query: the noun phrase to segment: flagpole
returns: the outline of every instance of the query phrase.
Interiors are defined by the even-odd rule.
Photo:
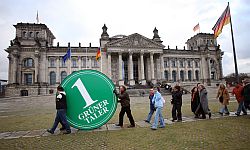
[[[102,50],[100,46],[100,48],[101,60],[101,73],[102,71]]]
[[[234,38],[233,34],[233,30],[231,16],[232,18],[231,11],[230,13],[230,20],[231,34],[232,39],[233,53],[234,57],[235,71],[235,77],[237,82],[239,83],[239,77],[238,73],[237,60],[235,48]],[[230,12],[229,1],[228,3],[229,10]]]
[[[87,46],[86,49],[86,64],[85,69],[87,69]]]

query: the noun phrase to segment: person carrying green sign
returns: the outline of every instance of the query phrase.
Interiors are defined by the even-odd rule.
[[[64,130],[64,129],[67,131],[63,133],[66,134],[70,134],[71,132],[71,130],[66,118],[66,111],[67,107],[66,98],[66,94],[63,88],[64,87],[59,86],[57,87],[56,102],[56,106],[57,112],[55,120],[52,128],[51,129],[47,129],[47,133],[48,131],[49,133],[54,134],[54,132],[57,127],[60,121],[61,125],[62,123],[62,128],[59,130]]]
[[[115,125],[118,126],[122,127],[123,125],[123,119],[125,112],[126,112],[128,119],[129,117],[130,125],[129,124],[128,128],[132,128],[135,127],[135,123],[131,112],[130,105],[130,100],[129,95],[126,91],[126,87],[124,86],[120,86],[120,93],[116,93],[118,92],[115,90],[113,91],[120,100],[117,101],[120,102],[122,107],[121,106],[121,110],[119,114],[119,123]]]

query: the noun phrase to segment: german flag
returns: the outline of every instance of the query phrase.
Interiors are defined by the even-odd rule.
[[[98,61],[101,56],[101,48],[98,48],[98,50],[96,54],[96,61]]]
[[[230,16],[231,18],[230,11],[229,5],[228,5],[220,17],[217,21],[213,28],[212,29],[214,32],[214,37],[217,38],[222,31],[223,27],[223,26],[227,25],[230,21]]]

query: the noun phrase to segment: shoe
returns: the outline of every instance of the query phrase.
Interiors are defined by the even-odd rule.
[[[247,113],[243,113],[243,115],[247,115]]]
[[[60,131],[66,130],[66,128],[62,127],[61,126]]]
[[[211,113],[208,113],[209,119],[211,119]]]
[[[220,115],[223,116],[223,113],[219,112]]]
[[[199,118],[198,114],[197,116],[196,114],[194,118]]]
[[[123,127],[122,126],[124,125],[116,124],[114,125],[117,126]]]
[[[151,123],[147,120],[143,120],[147,123]]]
[[[72,132],[70,131],[67,131],[63,132],[63,134],[70,134]]]
[[[231,113],[226,113],[224,114],[229,115]]]
[[[52,134],[54,134],[54,133],[51,129],[47,129],[47,133],[48,132]]]
[[[200,117],[200,119],[206,119],[206,117],[202,116],[204,117]]]
[[[157,130],[157,128],[151,127],[152,130]]]
[[[134,125],[131,125],[127,126],[127,128],[134,128],[136,126]]]
[[[235,114],[236,116],[240,116],[240,114],[236,113]]]

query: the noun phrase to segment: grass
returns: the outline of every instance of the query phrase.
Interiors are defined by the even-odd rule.
[[[250,145],[248,138],[250,134],[250,116],[244,116],[242,117],[230,117],[219,119],[201,121],[185,123],[178,123],[173,125],[169,125],[164,129],[160,129],[153,131],[148,128],[125,129],[118,131],[90,132],[80,132],[76,134],[44,137],[28,138],[23,138],[7,140],[0,140],[0,149],[86,149],[127,149],[219,149],[217,150],[226,149],[249,149]]]

